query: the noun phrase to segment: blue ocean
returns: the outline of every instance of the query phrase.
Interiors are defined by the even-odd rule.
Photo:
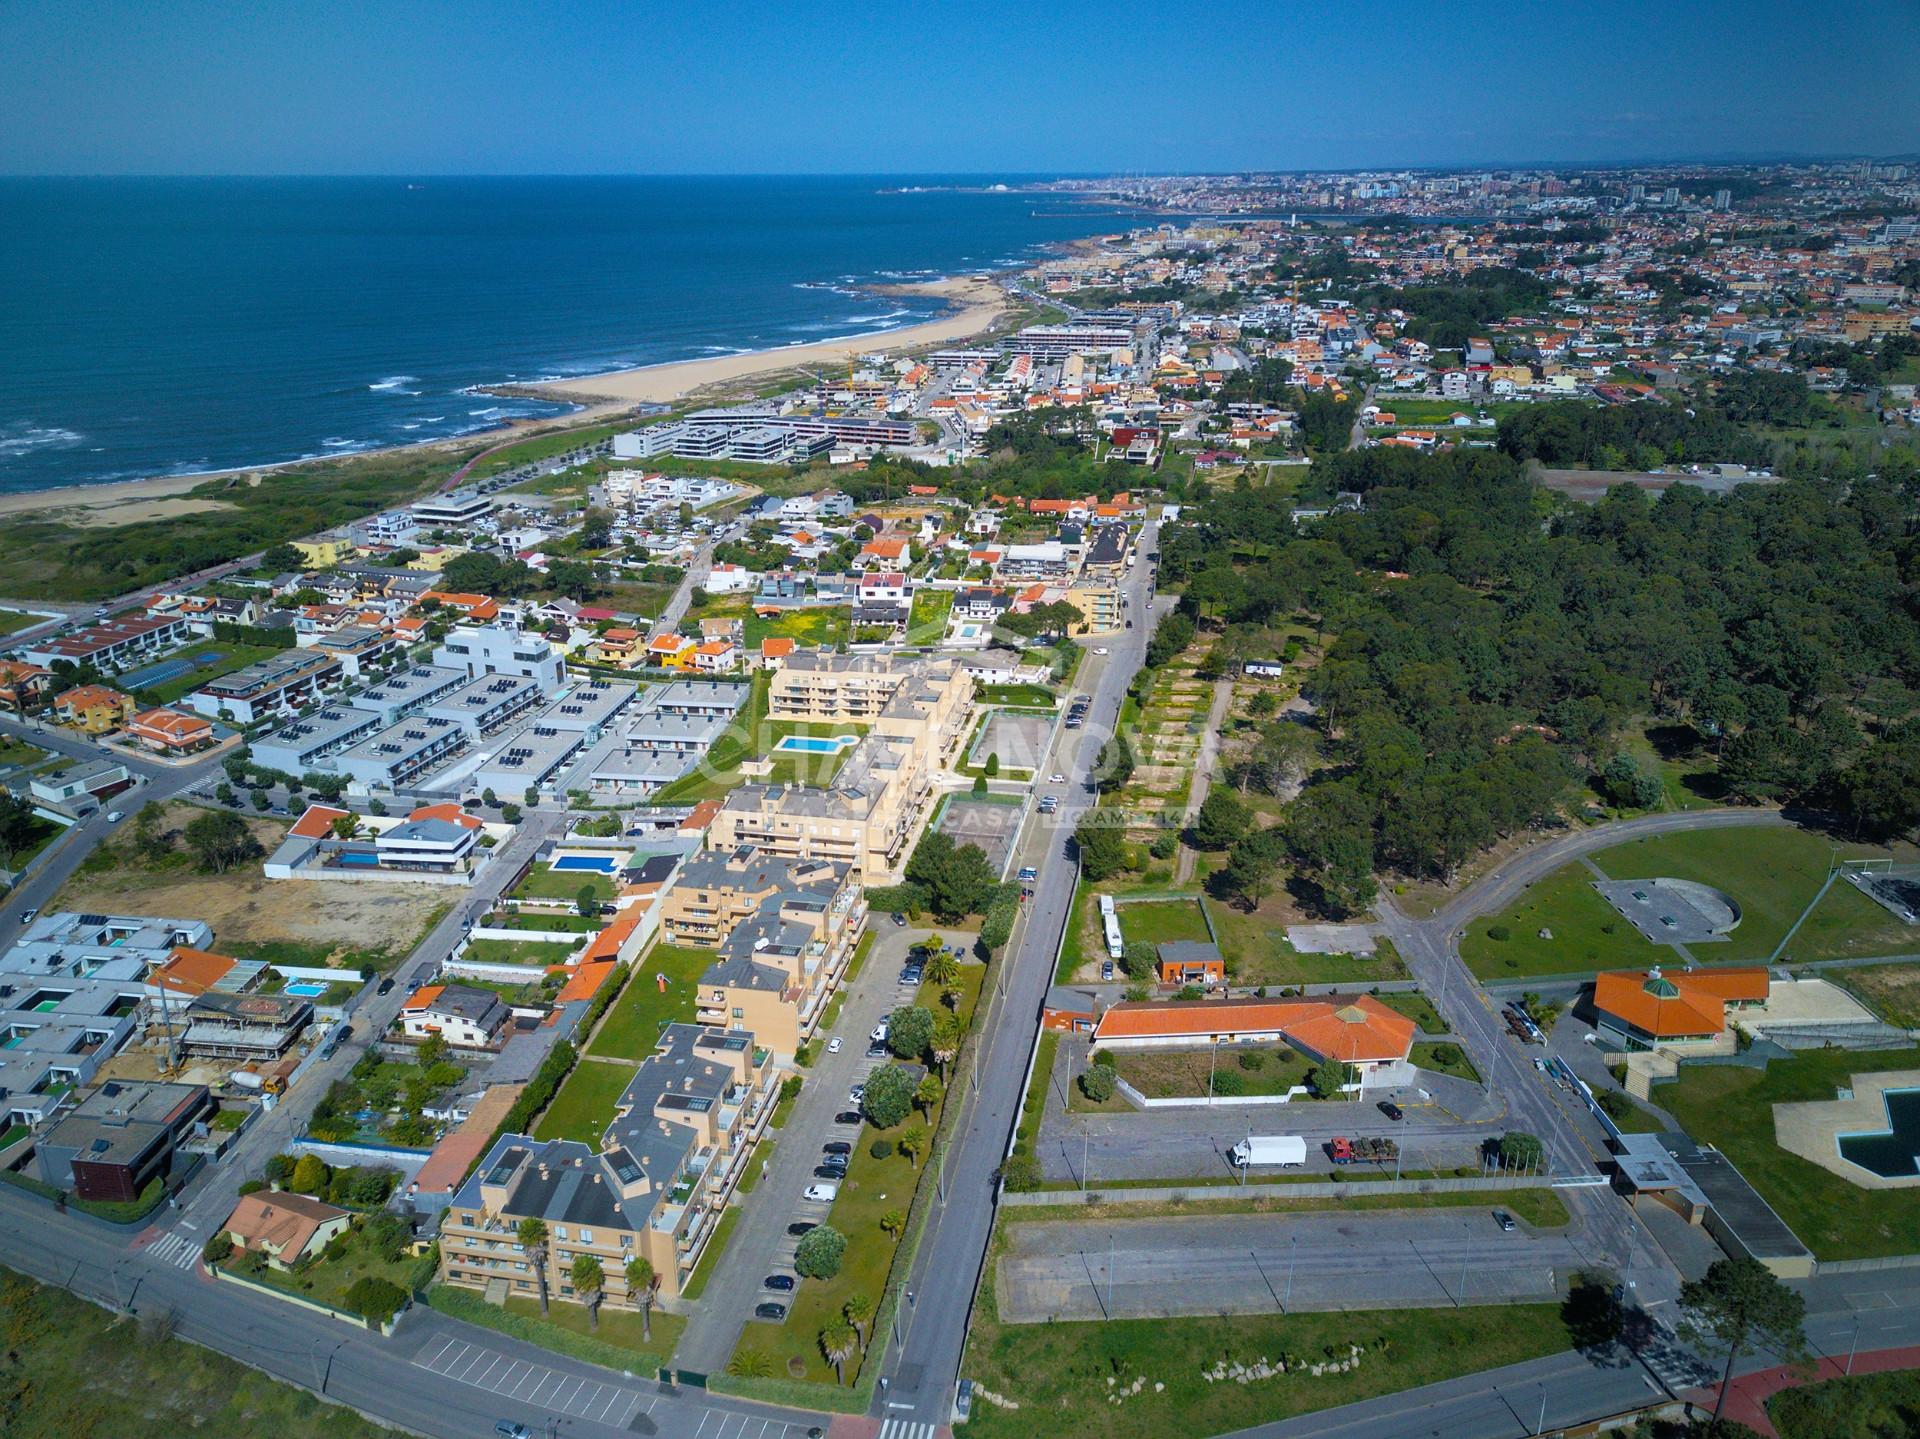
[[[1138,215],[943,177],[619,178],[0,179],[0,492],[268,463],[458,435],[559,407],[474,393],[475,385],[554,378],[891,329],[940,314],[938,301],[875,295],[861,286],[1020,264],[1058,242],[1142,223]]]

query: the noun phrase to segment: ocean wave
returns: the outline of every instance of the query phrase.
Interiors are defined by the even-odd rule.
[[[366,443],[358,440],[336,437],[329,437],[322,441],[324,447],[328,449],[342,449],[349,448]]]
[[[404,394],[417,395],[419,391],[403,389],[405,386],[417,383],[419,377],[411,375],[395,375],[367,385],[370,391],[397,391]]]
[[[86,437],[77,432],[58,426],[39,426],[24,421],[0,427],[0,461],[14,459],[40,450],[71,447],[81,443]]]
[[[443,416],[432,416],[422,417],[421,423],[435,423],[443,421],[448,417]]]
[[[469,416],[480,417],[499,417],[507,412],[501,407],[485,407],[467,411]]]

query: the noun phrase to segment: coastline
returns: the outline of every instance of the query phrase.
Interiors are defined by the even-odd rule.
[[[908,326],[763,350],[656,364],[551,382],[487,388],[502,392],[575,402],[670,403],[718,387],[808,366],[816,366],[879,350],[894,351],[951,343],[986,332],[1010,307],[1005,291],[995,280],[982,274],[907,284],[867,285],[860,288],[882,295],[934,296],[955,306],[950,314]]]
[[[0,494],[0,518],[32,515],[78,525],[110,527],[223,508],[218,500],[191,497],[190,492],[207,481],[244,475],[254,484],[283,471],[383,454],[498,446],[525,436],[592,423],[622,414],[641,403],[665,403],[805,366],[822,365],[877,350],[893,351],[952,343],[988,331],[1011,307],[1006,293],[995,280],[982,274],[924,282],[863,287],[879,294],[937,296],[955,307],[950,314],[902,327],[772,349],[659,364],[549,382],[476,386],[482,393],[525,394],[578,407],[567,414],[516,422],[459,436],[356,451],[336,458],[310,458],[203,472]]]

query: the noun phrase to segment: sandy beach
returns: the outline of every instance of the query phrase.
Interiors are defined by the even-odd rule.
[[[720,394],[739,383],[808,366],[822,366],[874,351],[897,352],[958,342],[989,330],[1009,307],[1001,285],[982,275],[920,283],[869,287],[879,294],[936,296],[957,307],[951,314],[920,324],[853,337],[691,361],[673,362],[544,384],[497,387],[503,392],[534,394],[583,407],[566,415],[514,423],[494,430],[341,456],[343,460],[400,449],[463,450],[477,442],[497,445],[543,431],[592,423],[643,402],[668,403],[699,393]],[[279,471],[332,461],[302,460],[240,469],[76,486],[0,495],[0,518],[28,515],[85,526],[119,526],[221,508],[220,500],[189,497],[191,491],[212,479],[244,474],[255,485]]]
[[[982,275],[923,283],[866,287],[882,295],[937,296],[957,306],[952,314],[919,324],[865,335],[691,361],[672,362],[537,385],[515,387],[515,392],[541,394],[557,399],[668,403],[733,384],[798,368],[841,362],[850,356],[879,351],[894,353],[915,348],[950,344],[987,331],[1007,309],[1006,294],[998,283]]]

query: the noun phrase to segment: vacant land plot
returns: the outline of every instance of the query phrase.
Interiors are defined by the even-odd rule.
[[[1911,1252],[1915,1246],[1914,1200],[1911,1191],[1863,1189],[1775,1144],[1772,1104],[1833,1099],[1836,1088],[1852,1085],[1855,1074],[1920,1068],[1920,1048],[1897,1051],[1861,1053],[1833,1050],[1805,1051],[1757,1070],[1742,1066],[1682,1065],[1677,1080],[1654,1086],[1652,1101],[1670,1113],[1692,1138],[1718,1147],[1820,1260],[1876,1257]]]
[[[136,853],[130,842],[98,848],[47,907],[80,912],[134,914],[204,919],[214,930],[216,948],[224,953],[281,962],[389,969],[407,956],[452,904],[440,888],[344,881],[267,881],[255,859],[221,874],[202,873],[182,847],[155,858]],[[249,819],[248,826],[267,853],[273,851],[289,827],[285,821]],[[202,810],[179,803],[169,806],[161,828],[176,834]]]
[[[70,1439],[74,1435],[192,1434],[201,1439],[247,1439],[267,1433],[279,1439],[371,1439],[396,1433],[193,1343],[156,1336],[136,1323],[7,1271],[0,1271],[0,1321],[14,1350],[8,1385],[7,1433],[11,1439]]]
[[[980,848],[997,875],[1003,869],[1015,837],[1023,811],[1019,796],[1008,795],[969,796],[956,793],[949,796],[943,803],[936,825],[939,831],[950,836],[957,845],[972,844]]]
[[[794,639],[798,645],[808,647],[837,645],[848,638],[851,625],[851,609],[841,605],[784,609],[772,615],[748,614],[745,620],[745,644],[751,652],[757,653],[762,639],[783,637]]]
[[[1116,907],[1124,938],[1128,943],[1143,941],[1154,944],[1182,941],[1211,942],[1211,937],[1198,899],[1136,902]]]
[[[1309,983],[1349,983],[1362,987],[1383,980],[1407,978],[1407,969],[1390,943],[1382,939],[1372,955],[1297,952],[1284,936],[1285,924],[1299,918],[1279,899],[1271,900],[1253,912],[1209,899],[1202,900],[1236,985],[1281,986]]]
[[[698,977],[716,960],[715,952],[658,944],[647,955],[589,1045],[589,1054],[638,1060],[652,1053],[657,1046],[660,1030],[670,1022],[691,1022],[695,1015]]]
[[[1920,1027],[1920,963],[1897,963],[1887,965],[1840,967],[1819,971],[1820,976],[1852,992],[1888,1023],[1908,1028]]]
[[[985,765],[990,757],[997,755],[1000,771],[1034,771],[1040,763],[1051,731],[1053,720],[1051,715],[1002,710],[990,712],[983,722],[968,756],[969,765]]]
[[[1284,1045],[1238,1045],[1192,1049],[1116,1052],[1117,1073],[1147,1098],[1204,1097],[1211,1095],[1242,1095],[1261,1096],[1285,1094],[1296,1085],[1305,1085],[1312,1063],[1296,1051]]]
[[[1593,888],[1594,874],[1582,864],[1564,866],[1536,883],[1505,912],[1473,921],[1462,943],[1462,954],[1473,973],[1484,979],[1514,978],[1545,974],[1582,973],[1605,968],[1645,966],[1671,959],[1671,950],[1652,945]]]
[[[588,1056],[579,1061],[541,1117],[533,1133],[540,1139],[565,1138],[598,1147],[601,1138],[612,1119],[615,1103],[636,1071],[636,1064],[598,1059]]]
[[[534,866],[509,895],[510,899],[576,900],[583,890],[590,891],[594,899],[604,903],[615,898],[616,886],[612,877],[598,870],[558,869],[543,864]]]

